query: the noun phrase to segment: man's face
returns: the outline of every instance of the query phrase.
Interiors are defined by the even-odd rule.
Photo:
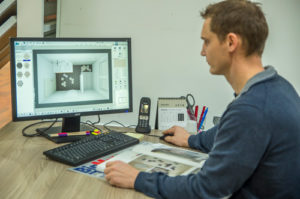
[[[226,74],[229,68],[230,63],[229,54],[227,50],[226,43],[226,41],[225,41],[221,43],[215,33],[211,32],[210,27],[211,18],[207,18],[204,23],[203,26],[202,30],[201,37],[204,41],[201,53],[201,55],[206,57],[207,62],[210,66],[210,72],[211,74],[222,75]]]

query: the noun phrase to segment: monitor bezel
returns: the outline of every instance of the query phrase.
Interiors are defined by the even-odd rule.
[[[65,37],[53,38],[31,37],[18,37],[16,38],[10,38],[10,51],[11,59],[10,63],[11,67],[11,97],[12,113],[12,117],[13,121],[17,121],[40,120],[45,119],[62,118],[71,117],[96,115],[109,114],[124,113],[133,112],[132,97],[132,71],[131,42],[131,38],[85,38]],[[129,107],[125,109],[102,110],[98,111],[81,112],[67,113],[48,115],[29,116],[23,117],[17,116],[17,103],[16,99],[17,95],[16,90],[16,74],[15,51],[15,47],[14,42],[19,42],[21,41],[42,41],[40,42],[47,41],[55,41],[72,42],[79,41],[97,41],[124,42],[124,41],[128,43],[128,70],[129,102]]]

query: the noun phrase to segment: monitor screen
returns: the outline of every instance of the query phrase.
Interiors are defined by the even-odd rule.
[[[13,120],[15,121],[39,119],[75,117],[85,115],[93,115],[113,113],[132,112],[131,58],[131,38],[11,38],[11,63]]]

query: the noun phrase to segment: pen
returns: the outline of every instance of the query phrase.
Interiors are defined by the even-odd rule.
[[[198,131],[200,133],[201,132],[201,128],[203,124],[208,111],[208,106],[205,110],[204,115],[203,113],[203,117],[200,124]]]
[[[197,122],[198,112],[198,108],[199,108],[197,104],[195,107],[195,116]]]
[[[82,131],[80,132],[67,132],[69,133],[64,132],[55,134],[49,134],[50,137],[63,137],[70,136],[85,135],[90,135],[91,133],[91,131]]]
[[[198,130],[203,117],[203,115],[205,111],[206,106],[203,106],[200,118],[199,117],[199,122],[197,124],[197,128]]]

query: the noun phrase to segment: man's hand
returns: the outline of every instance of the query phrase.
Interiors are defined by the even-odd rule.
[[[138,170],[124,162],[120,161],[111,161],[106,164],[106,167],[104,171],[106,180],[112,185],[114,185],[118,187],[127,188],[134,188],[134,184],[137,176],[139,174],[139,170]]]
[[[183,128],[178,126],[174,126],[164,131],[163,134],[173,134],[173,136],[166,136],[164,140],[175,145],[183,147],[189,147],[188,142],[188,138],[189,140],[190,134]]]

